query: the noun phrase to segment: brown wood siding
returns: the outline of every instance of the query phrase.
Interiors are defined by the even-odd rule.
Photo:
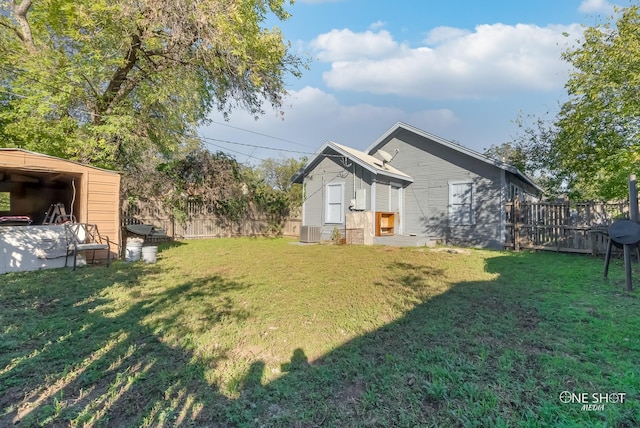
[[[108,236],[110,240],[120,243],[120,212],[119,201],[120,178],[119,174],[113,174],[97,170],[90,170],[88,173],[88,184],[89,190],[87,194],[87,214],[88,222],[97,224],[101,234]]]
[[[0,167],[19,169],[29,171],[48,172],[46,171],[55,172],[80,173],[84,173],[89,167],[65,160],[35,153],[18,150],[2,150],[0,153]]]

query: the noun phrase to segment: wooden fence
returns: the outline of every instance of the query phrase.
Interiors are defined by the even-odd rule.
[[[197,204],[189,204],[185,221],[178,221],[172,214],[156,204],[137,202],[134,206],[125,202],[122,206],[121,216],[123,229],[128,224],[137,223],[150,224],[165,231],[168,236],[175,239],[198,239],[243,236],[257,236],[266,234],[271,226],[266,218],[250,213],[240,220],[235,222],[219,218],[209,212],[204,206]],[[299,236],[300,231],[301,219],[297,218],[287,218],[280,225],[284,236]]]
[[[628,218],[629,210],[629,202],[614,203],[592,202],[521,202],[516,200],[506,204],[506,247],[518,251],[522,249],[549,250],[561,252],[581,253],[597,255],[605,253],[608,239],[608,226],[615,220],[621,218]]]

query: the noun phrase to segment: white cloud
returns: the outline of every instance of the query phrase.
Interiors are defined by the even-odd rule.
[[[284,122],[298,130],[301,136],[318,135],[324,135],[323,141],[329,139],[359,148],[363,148],[374,141],[377,137],[398,121],[403,121],[432,130],[432,132],[445,132],[460,121],[450,109],[439,109],[421,110],[410,113],[400,108],[394,107],[379,106],[363,103],[352,105],[344,105],[336,97],[317,88],[306,87],[298,91],[292,91],[286,103],[290,107],[285,111]],[[352,141],[341,141],[340,135],[351,135]]]
[[[468,30],[442,26],[434,29],[429,32],[427,38],[425,39],[425,43],[430,46],[439,44],[461,38],[466,36],[470,33]]]
[[[610,14],[614,12],[614,5],[606,0],[584,0],[580,5],[578,10],[582,13],[601,13]]]
[[[369,26],[369,29],[373,30],[377,30],[382,28],[386,26],[386,23],[383,21],[376,21]]]
[[[336,127],[342,131],[353,126],[356,133],[363,129],[372,128],[372,124],[382,124],[383,128],[380,133],[399,121],[424,124],[430,129],[436,128],[440,130],[446,129],[458,123],[456,116],[450,109],[421,110],[411,113],[396,107],[375,106],[370,104],[343,105],[336,97],[317,88],[312,88],[307,86],[301,90],[292,92],[287,102],[291,107],[289,111],[285,112],[285,120],[291,125],[299,125],[301,133],[306,133],[311,123],[326,123],[333,122],[332,127]],[[333,130],[328,130],[322,125],[319,130],[324,128],[324,132],[333,132]],[[367,139],[368,144],[374,141]]]
[[[382,30],[378,32],[368,31],[361,33],[355,33],[345,28],[344,30],[334,30],[316,37],[311,43],[312,48],[318,52],[318,58],[322,61],[328,62],[341,61],[350,61],[367,58],[368,59],[383,58],[393,56],[404,48],[396,42],[388,31]]]
[[[396,42],[388,31],[355,33],[349,30],[335,30],[317,37],[312,43],[321,61],[331,62],[331,70],[324,73],[324,81],[333,89],[352,90],[380,94],[390,94],[431,99],[463,99],[491,97],[516,91],[534,91],[559,89],[566,81],[568,65],[559,58],[566,43],[575,39],[564,37],[563,32],[575,36],[582,33],[580,25],[542,27],[522,24],[514,25],[495,24],[477,26],[473,32],[447,27],[440,27],[431,31],[425,40],[425,45],[413,48]]]
[[[461,122],[454,112],[448,109],[409,111],[396,107],[378,106],[365,103],[345,105],[338,98],[319,89],[308,86],[298,91],[291,91],[283,106],[284,117],[270,112],[255,121],[251,115],[238,111],[231,114],[230,121],[225,125],[217,113],[211,116],[215,123],[201,129],[201,133],[212,149],[220,149],[227,150],[241,162],[251,161],[251,156],[263,159],[269,157],[298,157],[303,154],[298,152],[311,153],[318,149],[327,139],[363,150],[399,120],[440,135],[449,135]],[[266,146],[285,150],[281,152],[275,150],[265,150],[254,146]],[[249,134],[240,130],[252,130]]]

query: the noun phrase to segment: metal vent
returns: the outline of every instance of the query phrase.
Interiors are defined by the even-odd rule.
[[[320,242],[321,230],[321,226],[301,226],[300,233],[300,241],[308,243],[315,243]]]

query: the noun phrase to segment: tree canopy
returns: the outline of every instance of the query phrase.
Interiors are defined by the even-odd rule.
[[[0,21],[0,119],[3,146],[17,146],[94,165],[122,169],[143,161],[145,156],[161,153],[166,156],[182,149],[191,150],[199,144],[195,131],[215,108],[227,114],[238,107],[255,115],[262,114],[265,102],[278,109],[286,92],[283,80],[288,73],[299,76],[306,63],[293,53],[280,31],[263,27],[268,15],[283,20],[289,17],[283,0],[47,0],[3,0]]]
[[[528,166],[526,162],[526,154],[523,147],[512,142],[508,142],[500,145],[492,145],[484,150],[484,155],[490,158],[513,166],[524,172],[528,172],[527,170]]]
[[[626,195],[626,177],[632,173],[638,173],[640,166],[640,57],[640,16],[637,5],[618,10],[616,17],[602,24],[587,28],[579,45],[566,51],[562,57],[574,67],[566,86],[569,98],[562,106],[555,125],[557,133],[551,141],[546,141],[546,162],[549,169],[555,172],[557,179],[564,182],[576,196],[591,198],[620,198]]]
[[[289,211],[297,211],[301,206],[303,201],[302,186],[299,184],[292,184],[291,179],[295,173],[299,171],[306,163],[306,158],[299,159],[291,158],[270,158],[262,160],[255,170],[257,179],[265,184],[266,188],[274,192],[285,196]]]

